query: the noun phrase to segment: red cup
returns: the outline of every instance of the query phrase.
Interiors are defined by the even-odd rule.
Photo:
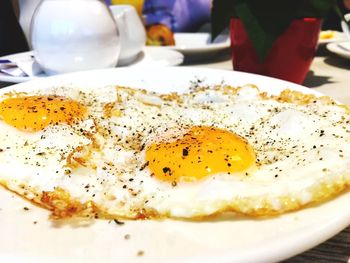
[[[242,23],[239,19],[235,18],[230,20],[230,31],[233,66],[235,70],[254,73],[273,77],[301,84],[305,78],[316,52],[320,29],[321,29],[321,20],[316,18],[306,18],[293,20],[285,32],[277,38],[264,61],[260,62],[257,54]]]

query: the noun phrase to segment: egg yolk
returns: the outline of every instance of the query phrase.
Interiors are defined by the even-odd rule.
[[[20,130],[31,132],[39,131],[50,125],[54,125],[60,123],[67,123],[69,124],[83,117],[87,109],[81,104],[73,100],[58,96],[29,96],[27,97],[8,98],[0,102],[0,116],[4,122]]]
[[[193,127],[180,137],[171,141],[162,141],[158,143],[151,144],[146,150],[146,160],[148,163],[148,167],[153,175],[159,180],[171,182],[185,181],[186,182],[199,180],[209,175],[219,173],[233,173],[242,172],[246,170],[255,163],[255,154],[251,146],[246,141],[236,134],[217,128],[200,126]]]

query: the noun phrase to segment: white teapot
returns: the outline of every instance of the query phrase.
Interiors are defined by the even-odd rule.
[[[118,29],[109,9],[103,1],[97,0],[43,0],[37,8],[33,16],[31,26],[31,44],[34,51],[35,59],[47,74],[53,74],[92,69],[98,68],[115,67],[118,61],[120,49],[120,43]]]

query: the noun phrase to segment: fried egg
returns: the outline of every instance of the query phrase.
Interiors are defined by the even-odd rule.
[[[199,88],[183,94],[161,94],[135,89],[112,86],[94,90],[82,91],[75,87],[52,88],[25,94],[5,94],[0,103],[0,138],[1,142],[0,161],[3,168],[0,173],[0,182],[9,189],[51,210],[53,218],[64,218],[73,216],[95,218],[200,218],[225,212],[235,212],[253,216],[268,216],[295,210],[339,194],[350,185],[350,148],[346,147],[350,139],[350,110],[327,97],[318,97],[288,90],[283,91],[279,96],[270,96],[251,85],[241,87],[220,86],[208,88]]]

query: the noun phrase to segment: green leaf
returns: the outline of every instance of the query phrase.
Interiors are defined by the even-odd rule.
[[[238,18],[240,18],[244,26],[257,53],[261,62],[267,55],[269,50],[272,45],[274,40],[273,36],[266,33],[262,25],[252,11],[248,5],[245,1],[237,1],[235,8]]]
[[[260,62],[263,62],[267,56],[276,38],[284,32],[288,27],[294,16],[298,6],[298,0],[291,1],[269,0],[260,1],[258,0],[235,0],[235,10],[238,17],[242,22],[258,55]]]
[[[213,3],[211,14],[211,37],[212,41],[226,28],[230,25],[229,24],[231,17],[234,17],[234,2],[231,0],[214,0]]]
[[[337,1],[335,0],[310,0],[306,1],[302,1],[297,11],[296,17],[300,18],[305,17],[311,17],[322,18],[326,17],[329,12],[333,7],[337,5]]]
[[[307,17],[311,17],[322,18],[326,16],[330,10],[336,6],[336,0],[213,0],[212,17],[212,41],[219,34],[220,34],[225,27],[229,26],[229,22],[231,18],[235,17],[241,20],[258,55],[261,62],[264,61],[276,39],[287,29],[293,19]]]

